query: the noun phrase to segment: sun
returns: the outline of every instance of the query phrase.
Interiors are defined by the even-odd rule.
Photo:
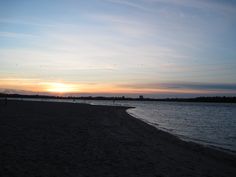
[[[47,87],[47,91],[49,92],[58,93],[66,93],[73,92],[74,90],[74,86],[70,84],[58,83],[49,83]]]

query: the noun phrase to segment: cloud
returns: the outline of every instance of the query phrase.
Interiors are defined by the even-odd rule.
[[[163,3],[171,5],[174,5],[186,7],[196,8],[204,10],[209,10],[216,11],[220,12],[221,11],[233,13],[235,13],[236,8],[235,4],[233,5],[224,1],[220,1],[202,0],[147,0],[150,2]]]
[[[16,38],[34,38],[38,37],[38,36],[30,34],[22,33],[7,32],[4,32],[0,31],[0,37]]]
[[[234,91],[236,94],[236,83],[209,83],[191,82],[171,82],[169,83],[141,83],[127,84],[123,84],[120,86],[125,87],[139,89],[172,89],[176,90],[180,89],[180,90],[184,89],[197,90],[217,90]]]
[[[231,13],[235,13],[236,11],[236,4],[234,3],[227,3],[227,1],[221,1],[201,0],[138,0],[140,1],[134,0],[106,0],[106,1],[118,4],[135,8],[142,10],[153,12],[154,7],[153,9],[154,2],[156,5],[157,3],[169,6],[174,6],[183,7],[194,8],[204,10],[209,10],[213,11]]]
[[[156,32],[154,26],[153,26],[149,23],[143,20],[141,20],[136,17],[124,15],[101,14],[100,14],[92,14],[94,15],[89,15],[91,19],[101,23],[103,23],[106,25],[106,29],[107,29],[116,33],[123,35],[130,38],[131,37],[143,38],[148,36],[152,36]]]
[[[18,18],[14,17],[16,18],[11,17],[13,18],[0,18],[0,23],[11,24],[24,25],[29,26],[44,27],[57,27],[58,24],[54,23],[45,23],[44,21],[40,22],[40,20],[35,18],[24,18],[16,17]]]
[[[138,1],[123,0],[104,0],[112,3],[114,3],[119,4],[131,7],[140,9],[141,10],[145,10],[145,11],[150,9],[146,8],[138,3],[136,2]]]

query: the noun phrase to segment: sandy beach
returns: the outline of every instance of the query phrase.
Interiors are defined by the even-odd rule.
[[[236,156],[200,145],[183,141],[170,134],[159,130],[127,114],[125,107],[95,106],[83,104],[63,103],[20,101],[8,101],[7,106],[0,102],[0,176],[5,177],[95,177],[183,177],[236,177]]]

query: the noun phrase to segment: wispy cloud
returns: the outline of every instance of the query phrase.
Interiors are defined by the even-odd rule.
[[[235,92],[236,94],[236,83],[210,83],[192,82],[170,82],[168,83],[139,83],[120,85],[123,87],[133,88],[140,89],[177,89],[184,90],[182,89],[199,90],[203,90],[207,91],[212,90],[230,90]]]
[[[236,9],[236,4],[229,3],[226,1],[220,1],[200,0],[138,0],[140,1],[132,0],[106,0],[106,1],[123,5],[128,6],[142,10],[153,12],[153,6],[151,6],[156,4],[154,3],[159,3],[170,6],[178,6],[195,8],[203,10],[208,10],[220,12],[235,13]]]
[[[21,82],[34,81],[38,81],[41,79],[33,78],[17,78],[19,77],[15,78],[8,78],[10,77],[7,78],[3,77],[5,78],[0,78],[0,81],[17,81]]]
[[[123,0],[105,0],[105,1],[118,4],[125,5],[130,7],[137,8],[141,10],[146,10],[144,11],[148,10],[149,10],[149,9],[143,6],[139,3],[137,3],[138,1]]]
[[[115,32],[122,35],[126,35],[126,37],[137,37],[142,38],[148,36],[153,36],[151,35],[155,34],[155,28],[148,23],[139,19],[136,17],[129,16],[125,15],[121,15],[101,14],[92,14],[94,15],[90,15],[90,18],[96,21],[102,23],[100,22],[105,23],[106,27],[114,32]]]
[[[56,27],[56,24],[54,23],[48,23],[40,21],[39,19],[31,18],[27,17],[29,18],[16,17],[18,18],[11,17],[13,18],[0,18],[0,23],[11,24],[27,25],[29,26],[44,27]]]
[[[16,38],[34,38],[38,37],[38,36],[30,34],[22,33],[7,32],[0,31],[0,37]]]
[[[171,5],[176,5],[180,6],[196,8],[206,10],[211,10],[220,12],[221,11],[233,13],[235,13],[236,8],[236,4],[233,5],[228,3],[227,1],[220,1],[202,0],[147,0],[150,2],[159,2]]]

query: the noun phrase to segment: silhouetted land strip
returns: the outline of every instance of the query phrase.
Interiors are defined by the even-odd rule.
[[[204,97],[186,98],[165,98],[161,99],[151,98],[142,98],[144,97],[138,98],[133,98],[121,96],[122,97],[106,97],[100,96],[94,97],[90,96],[82,97],[70,97],[72,96],[64,97],[57,96],[39,95],[26,95],[14,94],[10,94],[0,93],[0,99],[1,97],[4,98],[6,97],[11,98],[29,98],[56,99],[70,99],[77,100],[75,99],[82,100],[119,100],[138,101],[156,101],[183,102],[206,102],[225,103],[236,103],[236,97],[228,97],[224,96],[220,97],[219,96],[213,97]]]
[[[125,107],[97,106],[82,104],[21,101],[14,101],[10,100],[8,104],[0,107],[0,176],[7,177],[50,177],[54,176],[59,177],[130,177],[221,177],[235,177],[236,173],[236,156],[202,146],[197,144],[185,142],[180,140],[174,136],[159,130],[127,114]]]

